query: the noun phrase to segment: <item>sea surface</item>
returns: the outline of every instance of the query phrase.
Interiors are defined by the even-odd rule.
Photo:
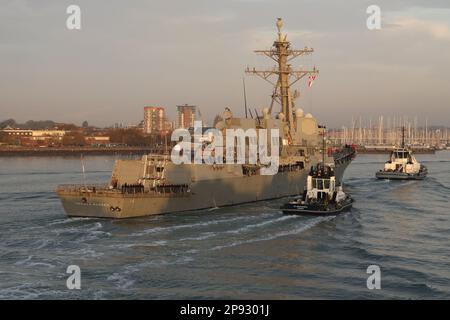
[[[85,218],[67,218],[54,191],[58,184],[83,182],[80,159],[59,157],[34,157],[0,158],[0,299],[293,299],[450,299],[450,152],[444,151],[431,155],[416,155],[429,168],[429,176],[423,181],[377,181],[373,176],[382,166],[388,155],[358,155],[345,174],[345,188],[357,201],[350,212],[334,217],[304,217],[283,215],[278,208],[286,199],[230,207],[125,220],[113,220]],[[85,157],[86,177],[88,182],[100,183],[108,181],[115,158],[111,156]],[[81,290],[69,290],[66,285],[68,265],[78,265],[81,270]],[[369,265],[378,265],[381,271],[381,289],[368,290],[367,284]]]

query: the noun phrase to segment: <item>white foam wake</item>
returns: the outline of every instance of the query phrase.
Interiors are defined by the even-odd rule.
[[[248,216],[249,215],[237,217],[229,219],[221,219],[213,220],[202,222],[187,224],[176,225],[168,227],[155,227],[131,234],[131,236],[141,236],[149,234],[163,232],[172,231],[180,229],[202,227],[219,224],[232,222],[242,220],[248,220],[256,218],[266,217],[272,215],[274,215],[265,213],[267,214],[262,214],[255,216],[256,215]]]
[[[292,215],[285,215],[281,217],[276,219],[271,220],[267,220],[260,223],[248,225],[237,229],[224,232],[224,233],[231,234],[237,234],[248,231],[252,229],[253,229],[266,226],[272,224],[283,221],[295,218],[298,218],[298,216]]]
[[[251,239],[238,241],[225,245],[217,246],[210,249],[212,251],[214,251],[246,244],[255,242],[272,240],[278,238],[286,236],[298,234],[303,232],[313,227],[319,223],[322,222],[331,220],[334,216],[328,217],[318,217],[313,219],[308,223],[302,225],[293,229],[282,231],[274,234],[270,234],[266,236],[258,238]]]

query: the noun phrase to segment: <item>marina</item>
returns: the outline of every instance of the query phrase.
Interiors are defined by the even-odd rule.
[[[342,126],[342,128],[329,130],[329,138],[332,144],[339,145],[350,143],[356,144],[358,152],[363,153],[388,153],[401,144],[403,137],[406,144],[416,153],[433,153],[437,150],[443,150],[450,146],[450,141],[449,128],[442,126],[430,126],[427,119],[421,119],[416,116],[413,117],[404,115],[402,116],[380,116],[377,120],[370,117],[351,118],[351,126]]]

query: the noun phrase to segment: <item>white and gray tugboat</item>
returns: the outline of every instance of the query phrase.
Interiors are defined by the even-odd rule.
[[[400,148],[394,149],[391,153],[388,161],[384,164],[384,168],[376,173],[376,178],[380,179],[399,180],[421,180],[425,178],[428,172],[426,166],[420,164],[417,160],[413,155],[411,150],[405,147],[404,138],[404,127],[402,130],[402,143]]]

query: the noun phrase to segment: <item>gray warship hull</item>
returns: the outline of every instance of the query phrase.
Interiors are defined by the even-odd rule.
[[[309,170],[305,168],[297,171],[281,172],[271,176],[257,175],[252,176],[238,175],[232,170],[219,179],[201,180],[192,183],[188,192],[160,194],[140,193],[124,193],[99,186],[84,188],[76,187],[72,189],[66,186],[58,190],[62,205],[68,216],[75,217],[129,218],[176,212],[197,210],[242,204],[297,195],[302,193]],[[337,179],[342,180],[346,168],[351,160],[336,164],[335,170]],[[205,166],[204,170],[214,170],[209,166]]]

